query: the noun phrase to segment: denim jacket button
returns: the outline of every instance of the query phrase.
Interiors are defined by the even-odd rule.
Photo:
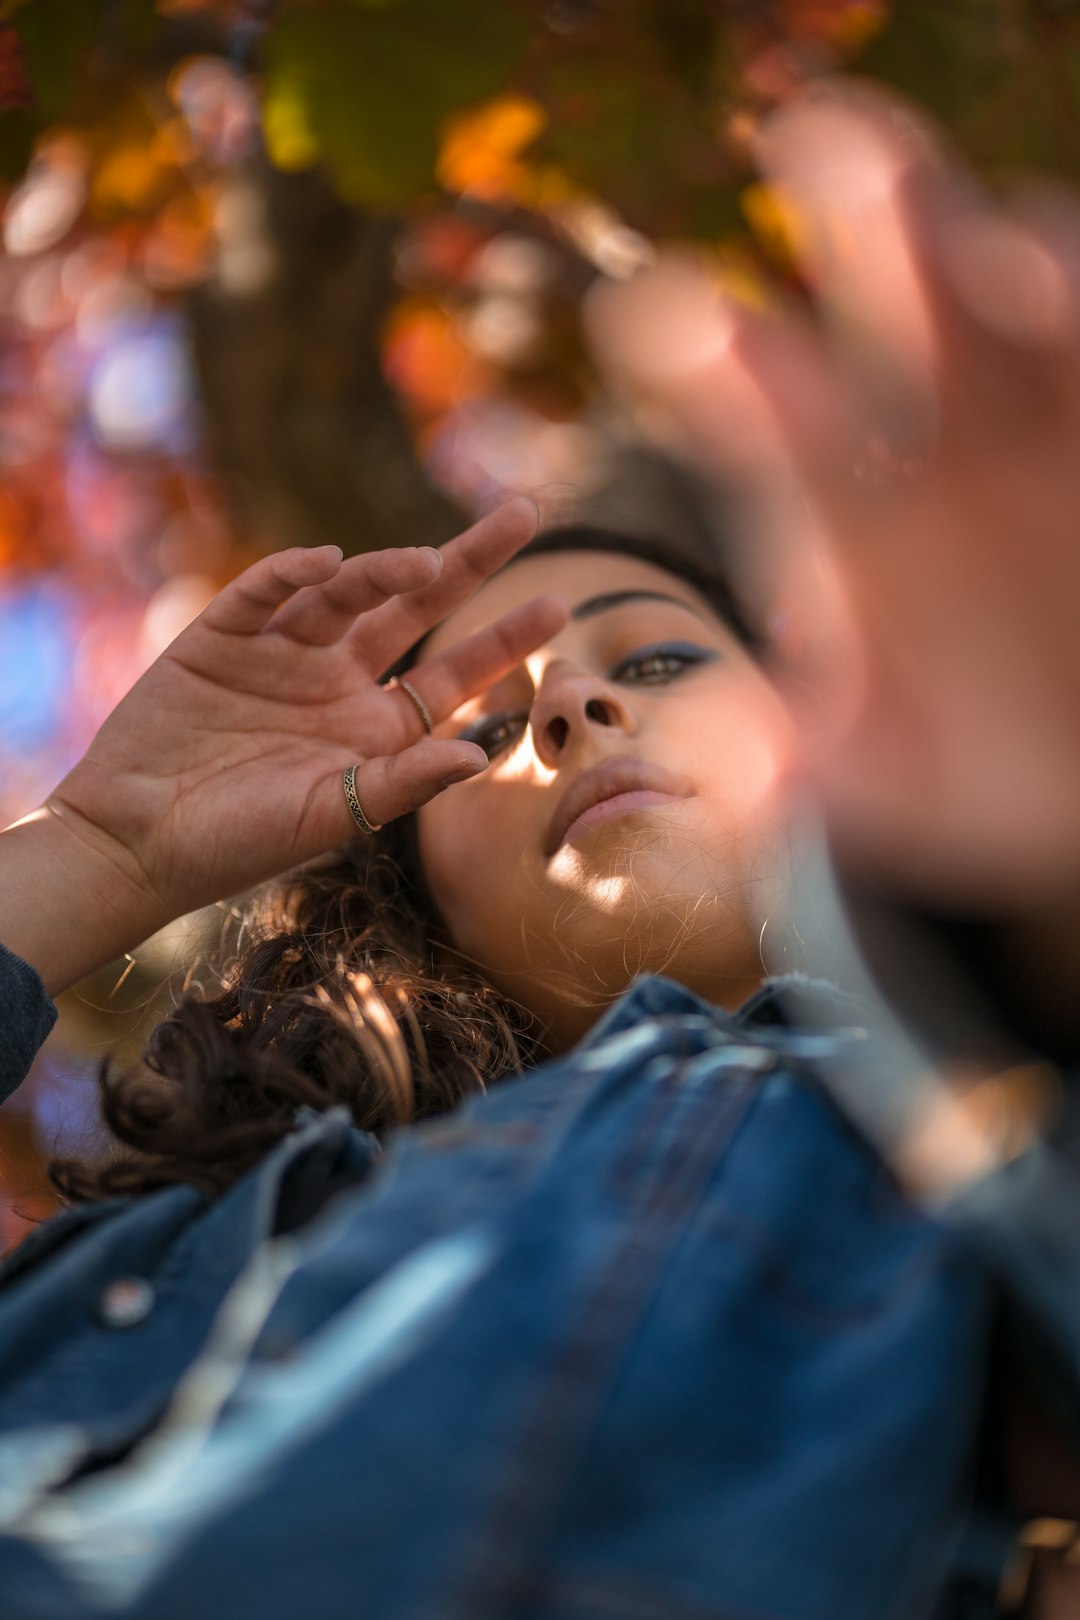
[[[102,1325],[109,1328],[126,1329],[138,1326],[147,1319],[155,1304],[156,1296],[153,1285],[145,1279],[133,1276],[116,1278],[103,1290],[97,1303],[96,1315]]]

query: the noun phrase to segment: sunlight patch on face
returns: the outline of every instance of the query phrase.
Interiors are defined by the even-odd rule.
[[[589,897],[599,912],[613,913],[623,906],[629,894],[629,880],[621,875],[602,878],[593,878],[589,884]]]
[[[630,894],[630,881],[626,873],[602,876],[590,871],[588,864],[575,848],[564,844],[556,853],[549,866],[549,878],[555,885],[569,889],[585,904],[604,914],[613,914],[624,906]]]

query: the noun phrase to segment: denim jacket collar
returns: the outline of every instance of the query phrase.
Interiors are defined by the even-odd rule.
[[[579,1044],[578,1051],[585,1052],[645,1019],[670,1019],[686,1017],[707,1021],[719,1028],[743,1035],[750,1028],[789,1028],[804,1023],[821,1030],[850,1028],[864,1024],[867,1011],[861,999],[826,981],[794,973],[766,980],[735,1012],[711,1004],[681,984],[660,975],[645,975],[636,979],[627,991],[606,1011]]]

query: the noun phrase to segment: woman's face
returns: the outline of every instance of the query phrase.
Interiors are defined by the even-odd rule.
[[[493,687],[435,728],[437,736],[463,736],[482,745],[492,761],[486,773],[441,795],[418,812],[420,853],[429,885],[456,949],[479,966],[493,984],[538,1016],[556,1048],[571,1044],[640,971],[665,972],[717,1003],[736,1006],[762,978],[759,932],[786,884],[777,785],[790,727],[778,696],[737,639],[690,584],[644,561],[595,551],[521,558],[490,580],[436,630],[423,650],[426,658],[544,591],[564,594],[572,612],[564,629]]]

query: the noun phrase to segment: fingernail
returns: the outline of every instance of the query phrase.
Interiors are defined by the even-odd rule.
[[[417,547],[419,552],[427,553],[437,559],[441,571],[443,564],[443,559],[441,551],[438,548],[430,546]]]
[[[527,494],[519,494],[509,504],[510,508],[520,510],[523,514],[528,513],[532,521],[534,530],[539,527],[541,516],[539,504],[533,497]]]
[[[484,767],[470,763],[449,774],[441,780],[441,787],[446,788],[469,779],[474,776],[481,773]]]
[[[588,295],[584,318],[591,342],[604,361],[622,375],[648,383],[661,383],[702,369],[729,350],[735,329],[732,312],[698,262],[689,255],[672,255],[634,282],[615,286],[598,281]]]
[[[318,547],[312,549],[317,553],[334,553],[339,559],[343,559],[343,551],[341,547],[333,544],[329,544]]]

